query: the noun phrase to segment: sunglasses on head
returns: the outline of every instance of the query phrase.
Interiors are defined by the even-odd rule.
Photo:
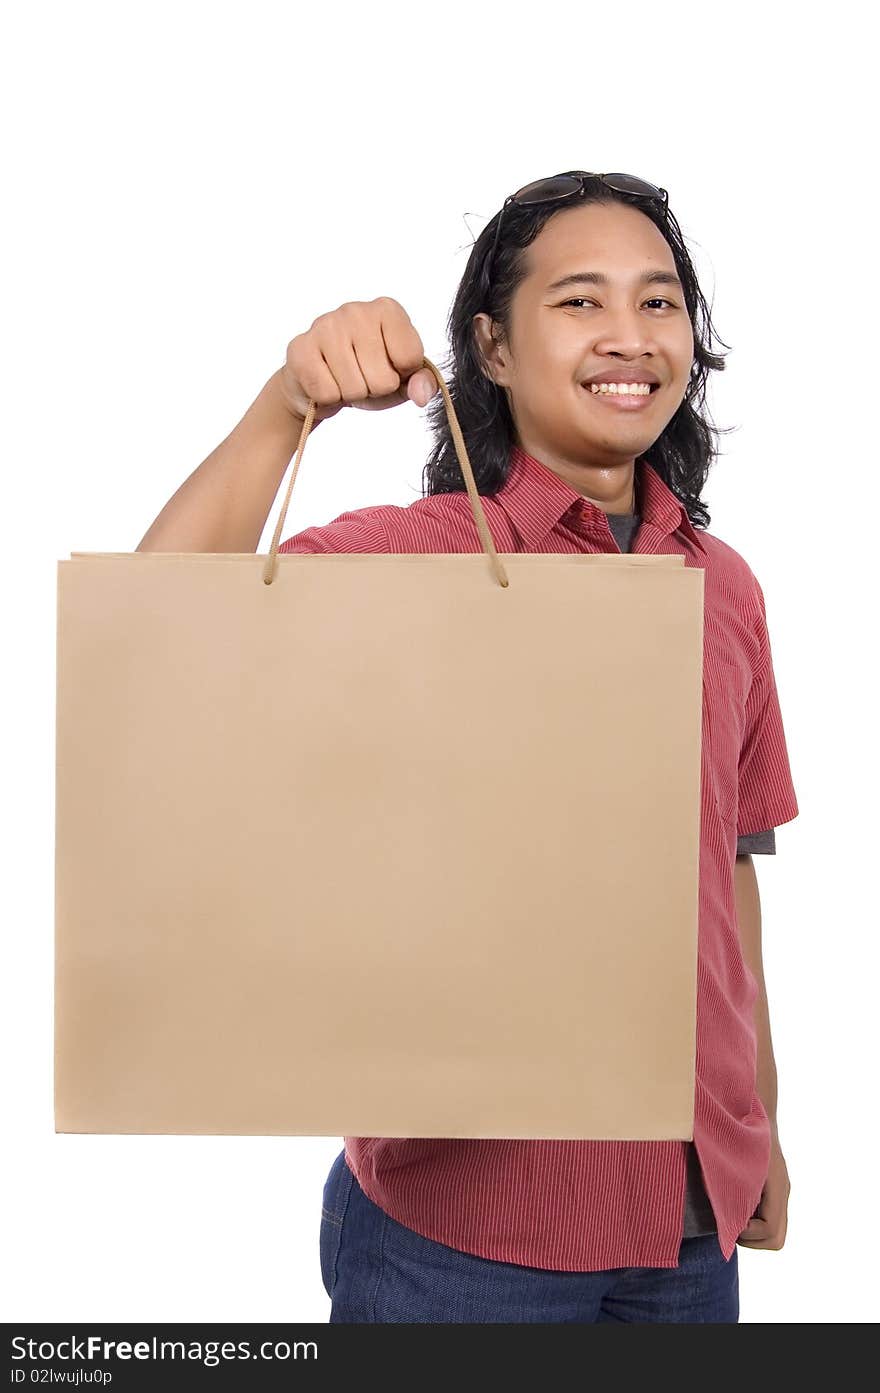
[[[499,215],[493,246],[484,271],[486,287],[490,284],[491,271],[498,246],[504,211],[510,202],[525,206],[538,203],[561,201],[579,196],[584,189],[586,179],[597,179],[614,190],[658,202],[664,213],[668,205],[667,191],[637,177],[622,173],[599,174],[580,171],[572,171],[532,182],[506,198]]]

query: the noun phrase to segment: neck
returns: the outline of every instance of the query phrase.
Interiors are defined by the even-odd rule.
[[[538,459],[548,468],[583,496],[606,512],[618,514],[634,514],[638,508],[638,473],[635,460],[609,467],[591,465],[556,456],[544,450],[535,451],[522,443],[521,448]]]

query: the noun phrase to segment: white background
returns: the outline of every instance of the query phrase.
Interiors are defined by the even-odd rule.
[[[5,1166],[3,1320],[326,1321],[330,1304],[320,1280],[318,1237],[322,1184],[342,1139],[55,1135],[52,1101],[55,564],[73,551],[132,551],[168,497],[239,420],[298,332],[343,301],[389,294],[405,305],[433,362],[446,355],[445,319],[472,241],[511,190],[569,166],[635,172],[667,188],[729,356],[709,385],[712,420],[730,427],[704,492],[715,533],[743,554],[762,583],[800,817],[777,832],[778,856],[756,858],[763,909],[764,958],[779,1079],[779,1130],[792,1181],[787,1242],[778,1253],[739,1249],[742,1322],[875,1321],[876,828],[876,574],[872,543],[877,503],[876,382],[880,361],[873,144],[868,137],[873,64],[854,4],[836,4],[827,26],[803,6],[593,6],[412,5],[34,4],[7,18],[2,48],[3,216],[3,799],[2,1150]],[[283,535],[370,503],[414,501],[429,440],[420,409],[411,403],[381,415],[345,411],[317,431],[305,456]],[[258,550],[271,541],[280,494]]]

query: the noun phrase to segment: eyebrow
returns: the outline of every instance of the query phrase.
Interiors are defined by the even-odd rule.
[[[605,285],[609,284],[609,278],[602,273],[593,271],[583,271],[569,274],[551,283],[547,288],[548,292],[559,290],[577,284],[586,284]],[[675,285],[683,294],[683,287],[680,278],[674,273],[663,270],[645,271],[640,278],[640,283],[647,284],[660,284]]]

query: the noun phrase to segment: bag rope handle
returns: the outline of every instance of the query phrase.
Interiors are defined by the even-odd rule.
[[[463,436],[446,382],[437,367],[425,356],[422,365],[433,372],[442,393],[455,449],[466,485],[482,549],[489,559],[494,576],[502,587],[509,586],[509,579],[493,542],[467,453]],[[306,441],[312,428],[316,412],[316,400],[310,400],[302,428],[290,480],[263,571],[263,580],[266,585],[273,583],[276,576],[278,547],[290,500]]]

